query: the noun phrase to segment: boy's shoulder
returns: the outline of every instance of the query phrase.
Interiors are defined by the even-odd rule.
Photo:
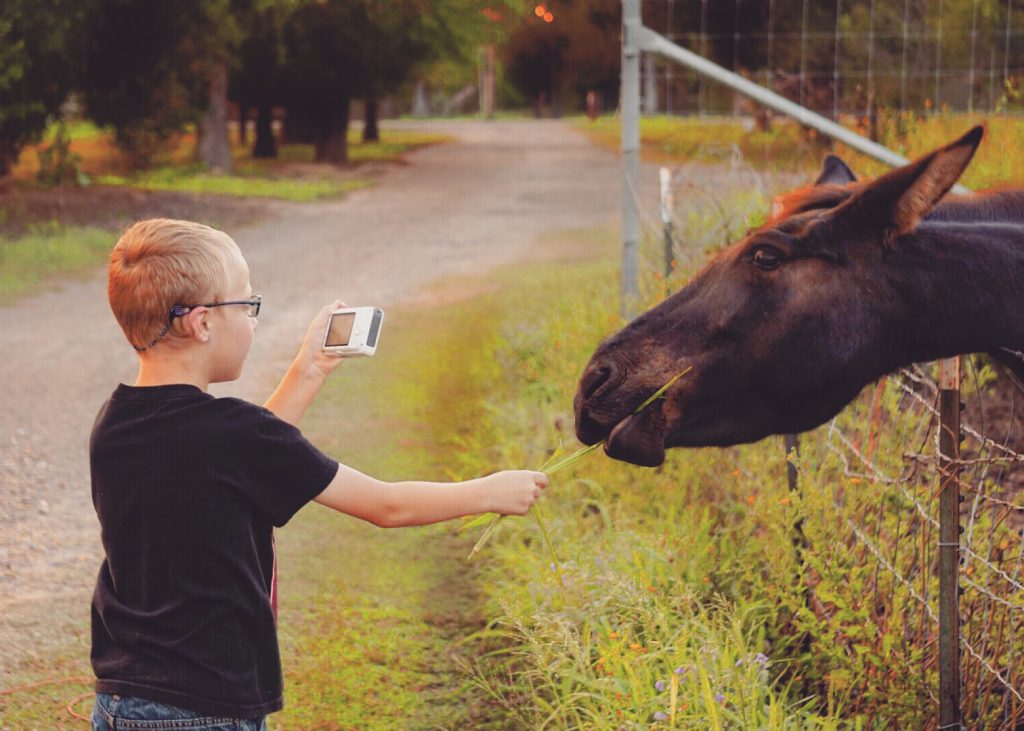
[[[100,409],[96,422],[96,427],[134,424],[141,428],[161,424],[166,426],[191,424],[200,433],[228,433],[249,429],[261,423],[281,421],[264,407],[236,397],[212,395],[194,386],[178,385],[140,387],[122,385],[118,386]]]

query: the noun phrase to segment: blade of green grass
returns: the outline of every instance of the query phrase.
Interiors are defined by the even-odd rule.
[[[600,441],[594,444],[582,447],[570,455],[559,458],[559,449],[537,470],[544,473],[549,477],[577,464],[594,451],[605,443]],[[634,410],[634,415],[639,413],[665,394],[669,388],[683,376],[693,369],[690,365],[671,379]],[[494,515],[484,532],[466,559],[470,561],[490,538],[499,523],[506,515]],[[557,557],[548,539],[547,532],[541,518],[537,514],[536,519],[553,558],[558,566]],[[476,517],[463,526],[463,529],[481,524],[487,515]]]
[[[670,387],[683,376],[692,370],[692,366],[688,366],[687,368],[675,376],[653,394],[639,406],[635,409],[634,414],[638,414],[652,403],[659,398],[661,398]]]

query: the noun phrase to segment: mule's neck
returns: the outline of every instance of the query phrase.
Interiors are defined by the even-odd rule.
[[[932,211],[926,218],[930,221],[964,222],[968,221],[991,222],[1024,223],[1024,189],[1014,188],[1004,188],[961,195],[947,195]]]
[[[896,268],[896,284],[901,290],[898,295],[908,304],[908,322],[902,322],[908,342],[915,351],[914,360],[928,360],[964,353],[992,351],[1001,348],[1024,349],[1024,219],[1011,223],[982,223],[924,222],[910,235],[896,241],[890,261]]]

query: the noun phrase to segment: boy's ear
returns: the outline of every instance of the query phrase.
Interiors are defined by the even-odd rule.
[[[835,184],[844,185],[849,183],[856,182],[857,178],[847,164],[840,158],[834,154],[830,154],[825,157],[819,177],[815,180],[814,185],[831,184]]]
[[[207,317],[208,309],[200,306],[191,310],[185,315],[183,319],[187,335],[198,342],[204,343],[208,341],[210,336],[210,331]]]
[[[836,208],[831,217],[838,230],[864,230],[865,225],[875,230],[880,229],[885,241],[909,232],[926,216],[958,180],[972,158],[986,130],[980,125],[973,128],[959,139],[904,166],[891,171],[874,180],[847,201]]]

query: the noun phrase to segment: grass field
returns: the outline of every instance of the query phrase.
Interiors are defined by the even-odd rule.
[[[187,133],[168,139],[154,157],[152,166],[144,170],[131,170],[127,159],[113,142],[112,133],[86,122],[70,124],[66,132],[70,140],[69,151],[78,169],[92,182],[107,185],[121,185],[150,190],[169,190],[227,195],[277,198],[298,201],[307,201],[336,196],[371,185],[372,181],[359,175],[357,170],[342,171],[330,165],[315,165],[313,147],[309,145],[282,145],[277,159],[257,159],[252,157],[250,146],[241,144],[236,133],[231,134],[234,171],[225,174],[208,172],[194,162],[195,133]],[[395,161],[408,151],[427,145],[443,143],[448,139],[440,134],[385,129],[381,131],[381,142],[363,143],[359,130],[349,130],[349,163],[356,166],[362,163]],[[25,184],[35,180],[40,168],[40,152],[53,144],[56,133],[52,128],[47,133],[42,144],[24,149],[13,171],[15,179]]]
[[[111,233],[95,228],[64,227],[53,225],[38,228],[24,236],[13,239],[0,237],[0,305],[10,304],[19,296],[38,291],[45,286],[52,286],[54,278],[79,276],[86,273],[91,273],[106,259],[113,245]]]

